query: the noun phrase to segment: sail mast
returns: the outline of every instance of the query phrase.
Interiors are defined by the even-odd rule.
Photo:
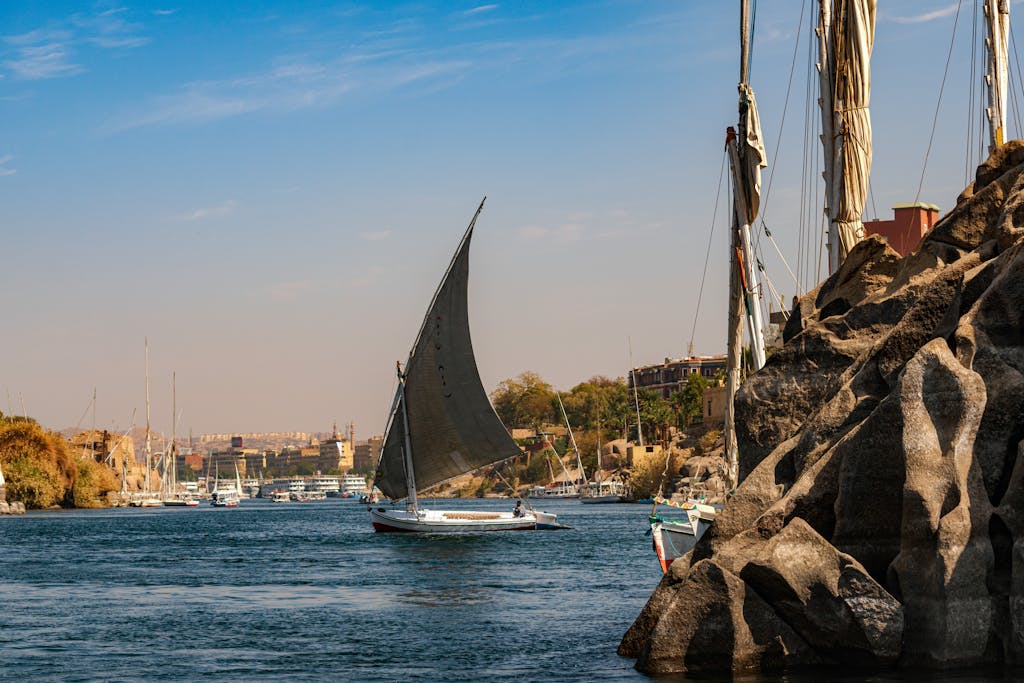
[[[1009,27],[1009,0],[985,0],[984,9],[986,29],[986,38],[985,43],[988,54],[987,67],[985,79],[988,93],[987,115],[990,135],[989,154],[993,153],[995,148],[1003,144],[1005,140],[1008,86],[1008,49]]]
[[[739,109],[738,135],[728,134],[726,140],[733,177],[734,212],[738,226],[740,283],[742,288],[755,371],[763,366],[766,359],[760,306],[758,300],[759,284],[750,239],[750,229],[759,207],[760,182],[760,168],[766,165],[754,93],[749,84],[749,0],[741,0],[741,55],[738,111]]]
[[[176,459],[176,424],[177,420],[176,403],[176,372],[172,372],[172,435],[170,449],[170,459],[171,475],[169,485],[169,493],[173,496],[176,491],[177,476]]]
[[[578,448],[563,404],[560,397],[560,394],[556,393],[556,395],[561,413],[566,424],[571,442],[576,455],[580,479],[585,483],[587,480],[583,466],[580,453]]]
[[[146,411],[145,449],[146,467],[144,482],[145,493],[149,495],[151,486],[151,472],[152,462],[151,439],[150,414],[149,381],[149,371],[148,338],[144,336],[145,358],[145,389]]]
[[[733,219],[730,234],[730,266],[725,418],[724,433],[729,485],[732,490],[738,483],[738,447],[735,434],[735,416],[734,401],[740,382],[740,365],[744,308],[750,339],[755,371],[763,366],[766,358],[762,331],[760,306],[757,297],[758,283],[750,242],[750,226],[757,213],[760,189],[760,169],[765,165],[759,120],[753,92],[749,85],[749,33],[750,13],[749,0],[740,0],[740,67],[738,136],[732,127],[727,129],[726,143],[733,180]]]
[[[638,445],[642,447],[644,446],[641,417],[640,416],[638,393],[639,388],[636,382],[635,370],[633,366],[631,347],[631,339],[627,336],[628,353],[630,369],[630,377],[633,387],[635,410],[637,418],[638,440]]]
[[[399,406],[402,411],[402,421],[404,445],[404,455],[405,475],[407,491],[407,510],[417,512],[417,491],[413,461],[408,415],[406,406],[405,379],[401,371],[400,363],[396,363],[399,381],[399,387],[400,397]]]

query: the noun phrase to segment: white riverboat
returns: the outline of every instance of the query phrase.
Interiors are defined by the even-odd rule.
[[[342,497],[359,497],[367,492],[368,486],[365,477],[361,475],[347,474],[341,478],[340,488]]]
[[[615,480],[605,480],[587,483],[581,487],[579,496],[581,503],[590,504],[623,503],[629,500],[629,489],[623,482]]]
[[[336,497],[342,492],[342,482],[337,476],[327,475],[318,475],[307,481],[306,486],[306,490],[312,492],[322,493],[327,497]]]

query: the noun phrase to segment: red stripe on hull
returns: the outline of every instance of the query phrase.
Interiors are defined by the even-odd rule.
[[[375,531],[380,532],[396,532],[415,533],[414,530],[401,528],[388,525],[374,521],[372,524]]]

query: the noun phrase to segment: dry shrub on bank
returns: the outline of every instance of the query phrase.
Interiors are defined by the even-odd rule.
[[[16,420],[0,418],[0,462],[5,476],[8,501],[21,501],[29,509],[42,509],[58,505],[80,507],[104,507],[106,493],[116,489],[115,479],[110,469],[90,459],[83,459],[72,454],[63,438],[44,429],[32,420]]]
[[[90,459],[79,459],[77,476],[73,484],[71,492],[72,501],[75,508],[92,508],[107,507],[106,494],[116,489],[117,485],[113,472],[109,468]]]
[[[33,421],[4,421],[0,425],[0,458],[7,483],[7,499],[14,501],[22,501],[29,508],[36,509],[48,507],[62,503],[73,485],[77,472],[63,439],[57,435],[45,430]]]
[[[633,496],[638,499],[653,497],[663,486],[667,486],[669,481],[678,474],[684,460],[684,454],[677,450],[673,449],[669,452],[667,467],[666,468],[666,457],[648,458],[635,462],[629,476],[628,483]]]

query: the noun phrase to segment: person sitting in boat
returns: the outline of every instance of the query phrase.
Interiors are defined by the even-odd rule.
[[[513,516],[517,518],[525,516],[525,510],[523,509],[521,500],[517,500],[513,512]]]

